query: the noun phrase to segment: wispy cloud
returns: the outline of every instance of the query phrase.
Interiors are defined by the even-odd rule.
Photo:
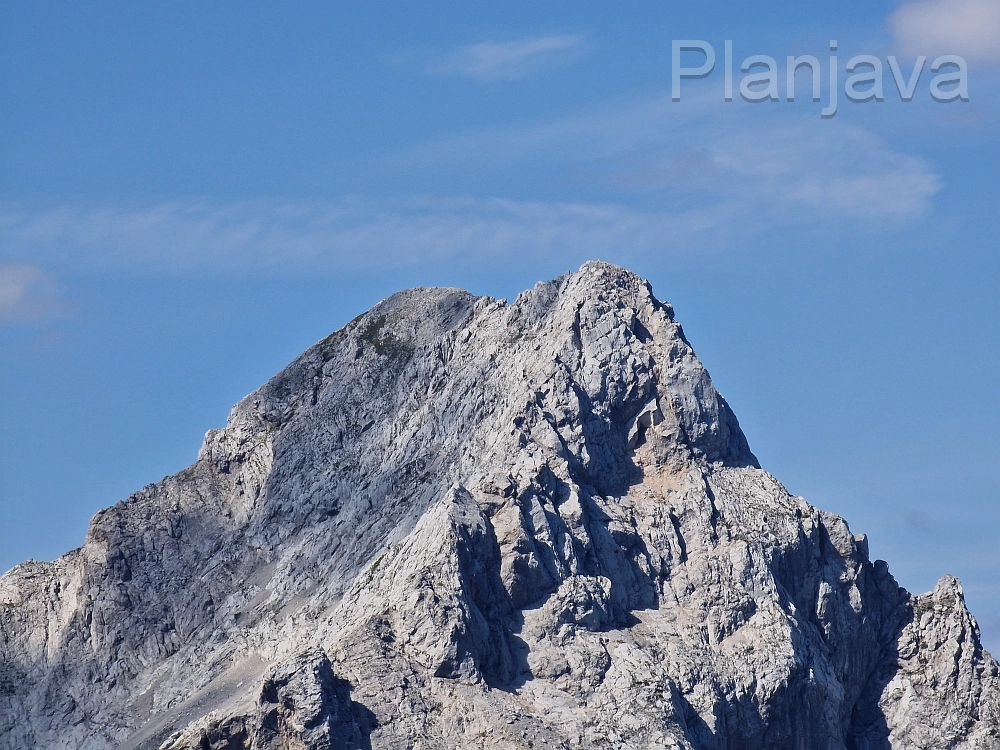
[[[502,42],[484,42],[466,46],[429,65],[428,71],[435,74],[459,76],[482,80],[509,80],[523,77],[544,68],[565,65],[577,59],[585,50],[585,37],[581,35],[552,35]]]
[[[841,221],[848,223],[878,219],[881,226],[895,226],[922,218],[940,187],[939,177],[925,160],[894,150],[883,138],[847,122],[823,122],[808,111],[767,114],[734,107],[712,100],[685,102],[683,108],[663,98],[601,114],[568,118],[536,126],[465,133],[420,146],[393,159],[395,165],[419,169],[432,163],[438,169],[474,163],[482,170],[516,170],[542,162],[558,165],[577,182],[600,187],[627,202],[657,200],[663,205],[679,205],[746,214],[746,227],[760,227],[769,214],[786,223]]]
[[[504,190],[504,172],[520,174],[542,161],[569,176],[564,194],[590,194],[589,200],[534,200],[481,197],[414,196],[395,198],[354,197],[320,201],[266,199],[234,202],[189,199],[148,205],[70,205],[42,208],[21,204],[0,204],[0,257],[15,262],[132,273],[241,272],[369,272],[441,263],[489,268],[514,262],[529,265],[556,258],[567,267],[593,256],[628,264],[642,257],[681,257],[739,251],[770,231],[794,229],[804,236],[817,229],[827,237],[905,230],[927,214],[941,181],[925,161],[897,151],[878,136],[846,122],[825,122],[811,116],[756,116],[760,110],[729,109],[724,117],[697,106],[679,109],[660,99],[631,108],[526,127],[463,134],[387,158],[386,168],[423,174],[430,170],[449,183],[448,168],[465,177],[472,170],[489,176],[490,190]]]
[[[889,24],[899,46],[907,53],[917,55],[931,55],[941,53],[959,54],[973,60],[1000,61],[1000,0],[915,0],[904,4],[891,15]]]
[[[143,207],[71,206],[41,210],[9,205],[0,207],[0,230],[8,255],[42,258],[63,268],[167,274],[204,270],[238,273],[268,270],[295,272],[314,270],[367,272],[441,262],[486,264],[530,260],[544,255],[574,259],[628,252],[680,252],[695,234],[711,230],[716,217],[710,212],[646,212],[615,204],[519,201],[502,199],[419,197],[394,201],[354,199],[331,202],[288,202],[265,200],[226,204],[200,200],[171,202]]]
[[[0,263],[0,325],[15,323],[39,321],[59,312],[62,307],[56,289],[56,284],[37,266],[25,263]]]

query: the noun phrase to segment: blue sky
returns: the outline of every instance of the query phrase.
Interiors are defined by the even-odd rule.
[[[1000,114],[1000,0],[780,3],[374,3],[16,3],[3,0],[0,52],[0,569],[30,557],[49,559],[80,544],[91,513],[192,462],[205,430],[222,425],[230,406],[310,345],[399,287],[449,284],[504,298],[595,257],[622,264],[651,279],[658,296],[673,303],[696,349],[736,411],[761,462],[798,495],[845,516],[906,587],[924,592],[944,573],[958,574],[991,648],[1000,652],[998,380],[1000,369],[996,195]],[[969,102],[932,102],[926,69],[911,103],[901,103],[886,65],[884,102],[841,103],[831,120],[806,96],[759,104],[723,101],[722,51],[728,38],[737,63],[755,53],[777,58],[783,95],[785,56],[814,54],[828,76],[830,39],[837,39],[840,70],[851,55],[897,56],[907,74],[919,55],[960,54],[968,60]],[[720,58],[711,76],[683,82],[681,102],[670,101],[671,39],[707,39]]]

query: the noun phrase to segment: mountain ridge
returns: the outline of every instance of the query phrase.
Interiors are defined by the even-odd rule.
[[[209,431],[194,465],[95,515],[83,546],[51,563],[24,563],[0,578],[0,747],[139,748],[570,747],[783,748],[998,747],[998,665],[982,648],[956,579],[947,577],[922,598],[904,592],[843,520],[792,496],[758,465],[730,407],[715,389],[672,312],[639,277],[609,264],[595,262],[523,293],[511,304],[455,289],[419,288],[394,294],[311,348],[232,409],[226,428]]]

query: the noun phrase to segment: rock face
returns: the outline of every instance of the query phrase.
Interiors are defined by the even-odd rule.
[[[535,287],[510,304],[452,289],[417,289],[396,294],[315,346],[234,408],[225,429],[209,432],[195,465],[94,516],[84,546],[51,563],[27,562],[0,578],[0,748],[219,750],[279,748],[633,748],[857,750],[1000,747],[1000,682],[996,661],[983,650],[957,581],[946,576],[932,594],[916,597],[901,589],[843,520],[792,496],[757,464],[730,408],[715,389],[672,314],[640,278],[614,266],[589,262],[578,272]]]

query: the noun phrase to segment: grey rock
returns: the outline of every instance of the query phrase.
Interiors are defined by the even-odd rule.
[[[328,657],[321,649],[311,648],[273,667],[264,678],[257,701],[246,713],[231,710],[211,713],[183,730],[172,733],[159,747],[163,750],[237,750],[245,748],[260,750],[284,750],[289,747],[322,750],[351,750],[367,746],[366,738],[370,730],[368,712],[350,700],[350,687],[334,675]]]
[[[759,467],[732,413],[688,343],[669,306],[654,298],[647,283],[621,268],[592,263],[524,293],[512,304],[451,289],[415,289],[394,295],[312,348],[233,409],[225,429],[209,431],[195,465],[95,515],[83,546],[50,563],[27,562],[0,578],[0,748],[260,749],[267,748],[814,748],[819,750],[1000,747],[998,663],[984,650],[957,581],[946,576],[931,595],[911,596],[841,519],[807,505]]]

